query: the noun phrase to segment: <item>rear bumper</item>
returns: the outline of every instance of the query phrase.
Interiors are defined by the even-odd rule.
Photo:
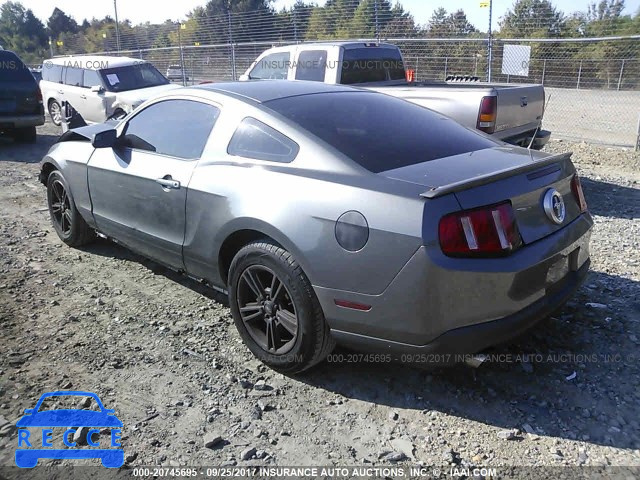
[[[529,131],[522,134],[502,139],[505,142],[523,147],[527,147],[531,144],[532,149],[541,150],[548,142],[550,140],[551,132],[546,130],[532,130],[534,131]],[[532,136],[534,141],[532,143]],[[533,137],[534,133],[535,133],[535,137]]]
[[[333,334],[338,342],[364,350],[383,351],[428,351],[451,347],[459,340],[446,340],[461,335],[466,337],[454,353],[473,353],[517,335],[524,328],[532,325],[563,303],[584,278],[589,265],[589,242],[593,222],[589,214],[583,214],[564,228],[517,251],[508,257],[479,259],[450,258],[443,255],[438,245],[423,246],[412,256],[385,290],[380,295],[369,295],[314,286],[315,290]],[[367,311],[357,310],[336,306],[335,298],[372,307]],[[500,336],[490,325],[507,325]],[[477,337],[476,329],[491,332],[482,338]]]
[[[30,115],[0,115],[0,129],[6,129],[21,128],[37,126],[45,124],[44,113],[40,114]]]
[[[449,364],[463,361],[465,355],[479,352],[487,348],[504,343],[519,336],[533,328],[536,324],[547,317],[568,300],[582,283],[588,274],[590,263],[589,259],[577,270],[568,274],[552,293],[542,298],[520,311],[500,319],[450,330],[425,345],[416,345],[391,341],[340,331],[332,330],[332,334],[338,343],[358,350],[388,353],[392,355],[391,359],[408,363],[426,363]]]

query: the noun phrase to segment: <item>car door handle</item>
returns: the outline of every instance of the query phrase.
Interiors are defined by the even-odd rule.
[[[155,182],[161,185],[165,188],[172,189],[179,189],[181,185],[180,182],[172,179],[171,176],[164,176],[166,177],[156,179]]]
[[[81,95],[80,98],[83,99],[87,99],[86,95]]]
[[[60,94],[64,94],[64,91],[62,90],[58,90],[59,95]]]

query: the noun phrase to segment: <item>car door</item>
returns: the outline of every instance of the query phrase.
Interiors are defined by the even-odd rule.
[[[63,89],[64,93],[62,100],[67,102],[86,120],[87,112],[85,106],[86,93],[83,87],[83,69],[81,68],[70,66],[66,66],[63,79],[64,83]]]
[[[143,255],[177,269],[184,268],[182,254],[185,230],[185,214],[187,187],[194,169],[203,151],[220,112],[219,108],[209,103],[184,99],[170,99],[154,103],[137,112],[119,130],[118,145],[113,148],[96,149],[88,164],[88,181],[94,219],[99,231],[119,241]]]
[[[83,82],[83,87],[84,91],[80,98],[84,105],[83,109],[86,114],[82,116],[87,123],[100,123],[106,121],[106,104],[104,87],[99,74],[96,70],[88,69],[84,69]],[[100,87],[102,91],[96,92],[91,90],[94,87]]]

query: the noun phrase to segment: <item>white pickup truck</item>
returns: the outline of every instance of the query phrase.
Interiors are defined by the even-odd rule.
[[[346,84],[363,87],[401,98],[440,112],[468,127],[480,130],[508,143],[540,149],[546,144],[551,133],[541,129],[545,100],[543,85],[486,83],[477,81],[409,82],[400,50],[394,45],[382,43],[348,42],[328,42],[324,43],[309,43],[271,48],[262,53],[239,80],[277,79],[319,81],[330,84]]]

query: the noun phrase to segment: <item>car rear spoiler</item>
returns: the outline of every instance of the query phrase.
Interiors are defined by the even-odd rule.
[[[444,185],[434,187],[420,194],[422,197],[432,199],[448,194],[470,189],[479,186],[523,173],[537,170],[555,163],[559,163],[564,162],[570,159],[572,153],[568,152],[549,156],[543,159],[533,161],[530,163],[500,170],[487,174],[477,176],[472,178],[454,182]]]

